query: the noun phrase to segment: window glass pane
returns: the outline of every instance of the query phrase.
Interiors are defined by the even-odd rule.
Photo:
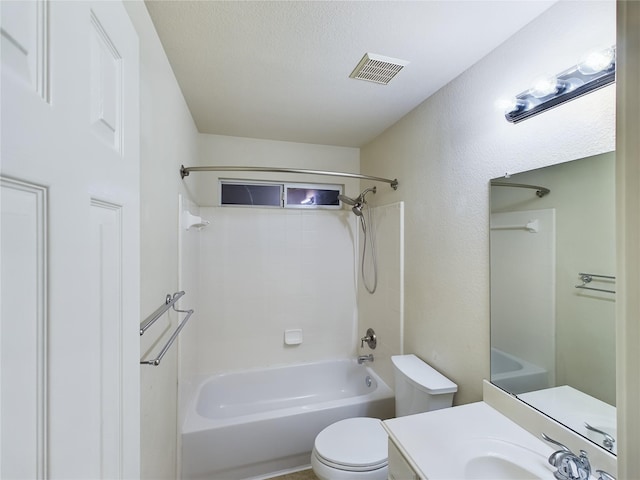
[[[221,205],[246,205],[271,206],[282,207],[282,185],[254,184],[245,184],[221,183]]]
[[[338,194],[341,192],[339,188],[326,189],[320,188],[314,188],[311,186],[290,187],[286,186],[286,206],[290,207],[311,208],[319,206],[332,206],[339,207]]]

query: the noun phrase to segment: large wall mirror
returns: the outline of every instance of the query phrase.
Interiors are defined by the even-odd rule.
[[[615,363],[615,154],[611,152],[492,180],[491,187],[491,382],[611,452],[616,453]]]

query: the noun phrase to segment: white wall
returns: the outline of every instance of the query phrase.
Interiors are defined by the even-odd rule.
[[[201,301],[201,317],[197,323],[197,374],[208,374],[280,364],[300,363],[331,358],[343,358],[355,355],[356,301],[353,260],[355,222],[351,213],[346,211],[303,211],[296,209],[260,209],[236,207],[201,207],[201,214],[212,222],[200,235],[199,261],[200,265],[199,290]],[[284,345],[285,329],[303,329],[303,342],[299,345]]]
[[[143,2],[124,2],[140,39],[141,183],[141,319],[146,317],[162,304],[167,293],[178,291],[178,193],[187,194],[178,173],[181,162],[196,161],[197,131]],[[177,451],[177,345],[173,345],[159,366],[141,366],[141,479],[175,479]],[[141,339],[141,353],[154,356],[164,344],[182,316],[171,312],[155,324]],[[195,297],[194,292],[188,292],[180,304],[187,307]]]
[[[546,72],[558,73],[573,65],[591,48],[615,44],[615,2],[562,2],[553,7],[362,149],[361,156],[362,173],[399,178],[400,185],[397,191],[382,189],[377,200],[381,204],[405,200],[405,353],[415,353],[458,384],[457,404],[480,400],[482,396],[482,378],[489,377],[489,180],[509,172],[521,171],[614,150],[615,87],[610,86],[515,125],[509,124],[495,104],[498,99],[515,95],[528,88],[534,78]]]
[[[359,194],[359,180],[332,177],[285,174],[261,174],[254,172],[198,172],[187,178],[185,182],[198,191],[198,203],[201,216],[212,223],[198,234],[198,247],[200,315],[188,336],[183,336],[181,377],[186,383],[184,393],[188,395],[189,380],[194,376],[278,364],[306,362],[329,358],[356,356],[356,286],[354,261],[357,236],[355,217],[349,210],[304,210],[211,206],[218,204],[218,179],[227,178],[344,184],[346,193],[351,196]],[[273,166],[354,172],[359,170],[359,149],[200,134],[199,165]],[[286,346],[283,341],[284,329],[303,328],[303,343],[298,346]]]

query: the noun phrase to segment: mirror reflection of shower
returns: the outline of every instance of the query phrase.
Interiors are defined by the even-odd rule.
[[[365,189],[357,198],[353,199],[341,194],[337,197],[344,203],[352,206],[352,210],[355,215],[359,217],[361,226],[364,236],[361,264],[361,275],[365,289],[371,294],[375,293],[377,286],[377,264],[375,246],[375,237],[373,229],[373,225],[371,209],[366,201],[366,196],[369,192],[376,193],[376,186]],[[365,264],[368,244],[370,251],[370,255],[373,268],[373,274],[372,285],[369,284],[365,274]],[[366,212],[366,220],[365,217],[365,210]]]

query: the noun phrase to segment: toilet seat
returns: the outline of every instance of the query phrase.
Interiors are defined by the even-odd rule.
[[[374,418],[359,417],[342,420],[327,427],[315,438],[314,454],[320,462],[332,468],[353,472],[367,472],[386,467],[388,463],[387,435],[379,420]]]

